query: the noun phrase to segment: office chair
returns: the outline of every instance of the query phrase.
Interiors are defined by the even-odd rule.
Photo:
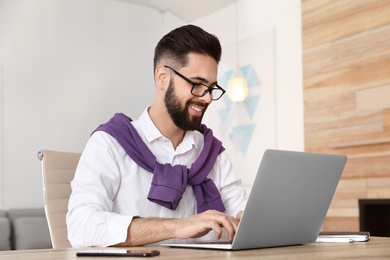
[[[45,213],[47,218],[52,244],[54,249],[59,248],[69,248],[71,245],[67,238],[67,233],[66,218],[68,203],[71,192],[71,188],[70,183],[74,176],[77,165],[81,155],[81,153],[62,152],[58,151],[44,150],[38,151],[38,157],[41,162],[42,167],[43,185],[44,195]]]

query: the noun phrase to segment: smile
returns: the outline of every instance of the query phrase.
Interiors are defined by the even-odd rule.
[[[201,112],[204,110],[196,106],[192,105],[190,105],[190,108],[196,111]]]

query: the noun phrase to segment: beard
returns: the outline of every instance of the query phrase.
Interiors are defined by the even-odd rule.
[[[206,110],[207,106],[204,102],[200,102],[188,100],[183,108],[180,103],[174,92],[174,85],[173,81],[170,81],[167,91],[165,95],[164,101],[169,114],[176,126],[185,131],[198,130],[201,124],[204,113]],[[205,108],[201,116],[190,116],[188,109],[191,104],[195,104]]]

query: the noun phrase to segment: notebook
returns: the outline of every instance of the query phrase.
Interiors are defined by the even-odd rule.
[[[327,243],[331,242],[340,243],[344,242],[346,243],[361,242],[365,242],[369,240],[370,238],[370,232],[368,231],[358,231],[354,232],[342,231],[330,232],[332,231],[329,231],[325,232],[320,232],[316,242],[323,242]]]
[[[274,150],[266,150],[263,156],[244,211],[233,241],[206,241],[171,243],[162,243],[163,246],[236,250],[296,245],[315,242],[318,236],[348,157],[341,155],[337,155],[290,151]]]

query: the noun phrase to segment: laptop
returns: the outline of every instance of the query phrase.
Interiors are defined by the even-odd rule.
[[[274,150],[269,149],[264,153],[244,211],[233,241],[199,241],[164,243],[159,245],[174,247],[238,250],[296,245],[315,242],[319,234],[326,215],[348,157],[341,155],[337,155],[290,151]]]

